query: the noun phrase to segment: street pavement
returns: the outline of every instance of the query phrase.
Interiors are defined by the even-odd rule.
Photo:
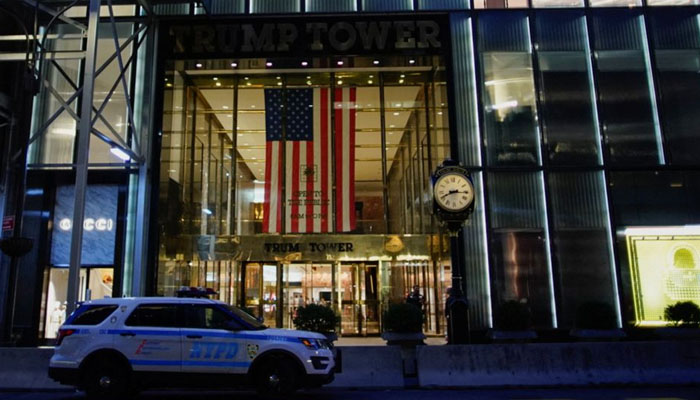
[[[464,390],[375,390],[377,391],[323,389],[301,392],[285,398],[291,400],[430,400],[434,399],[445,400],[700,400],[700,387],[624,387],[620,388],[567,388],[545,389],[486,389]],[[260,398],[252,391],[150,391],[140,394],[136,399],[151,400],[251,400]],[[38,391],[40,392],[0,392],[0,400],[81,400],[85,398],[81,392]]]

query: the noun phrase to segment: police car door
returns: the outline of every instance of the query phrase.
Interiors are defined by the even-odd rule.
[[[181,343],[180,330],[178,326],[177,303],[140,303],[131,313],[124,323],[123,328],[117,331],[115,337],[115,345],[129,360],[134,371],[180,372],[181,367]]]
[[[245,352],[242,348],[241,336],[235,332],[235,321],[229,314],[213,304],[194,304],[182,303],[185,319],[182,331],[183,351],[182,371],[198,373],[246,373],[249,363],[245,357]]]

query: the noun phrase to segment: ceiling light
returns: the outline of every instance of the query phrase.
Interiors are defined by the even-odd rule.
[[[277,76],[276,79],[279,80],[282,78],[279,76]]]
[[[221,107],[224,109],[229,109],[229,106],[225,105]]]
[[[372,80],[368,80],[367,83],[369,84],[373,84],[373,81]]]
[[[222,86],[221,83],[222,82],[216,82],[215,86],[216,85],[218,87]]]
[[[278,86],[282,86],[282,82],[278,82],[277,84]]]
[[[443,112],[439,112],[436,114],[440,115],[443,115]]]
[[[341,66],[345,63],[342,61],[337,61],[337,65],[340,66]]]
[[[306,61],[302,61],[301,64],[303,66],[308,66],[308,62]]]
[[[312,83],[310,80],[306,82],[308,84],[306,85],[311,85]]]
[[[213,212],[207,208],[203,208],[205,209],[202,209],[202,211],[204,214],[211,215],[213,214]]]
[[[252,83],[248,82],[247,81],[246,86],[251,86],[251,84]]]
[[[398,112],[394,112],[393,114],[394,116],[398,116],[401,114]]]
[[[405,76],[406,75],[402,74],[401,73],[400,78],[405,78]]]
[[[131,158],[128,154],[118,147],[111,147],[110,150],[111,153],[123,161],[129,161]]]
[[[212,78],[214,81],[218,81],[218,77],[214,77]]]
[[[232,68],[233,66],[234,68],[238,66],[238,64],[236,62],[233,62],[230,64]]]
[[[415,64],[415,60],[411,59],[410,61],[409,59],[409,64]]]
[[[166,83],[166,87],[172,87],[173,86],[172,83]]]
[[[374,65],[378,65],[380,63],[379,60],[374,60],[373,63]]]
[[[390,124],[390,128],[395,128],[395,125],[392,124],[391,126]]]
[[[246,76],[245,78],[244,76],[244,80],[249,80],[249,77]]]
[[[404,82],[404,79],[400,79],[399,82],[401,84],[405,83]]]
[[[266,66],[268,67],[272,67],[273,63],[271,62],[266,62]]]
[[[201,63],[197,63],[195,64],[196,68],[202,68],[203,65]]]
[[[337,83],[338,85],[342,85],[343,83],[343,81],[342,80],[338,80]]]
[[[251,105],[251,108],[256,108],[256,105]]]

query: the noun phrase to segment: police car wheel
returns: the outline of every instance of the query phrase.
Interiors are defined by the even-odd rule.
[[[293,360],[285,357],[275,357],[267,360],[257,369],[256,378],[257,389],[260,394],[269,395],[281,395],[293,393],[299,387],[300,381],[300,375],[297,367]]]
[[[86,393],[89,398],[102,399],[121,399],[125,397],[129,394],[128,379],[128,373],[122,366],[116,363],[105,360],[99,360],[89,364],[85,370],[83,387],[84,386]]]

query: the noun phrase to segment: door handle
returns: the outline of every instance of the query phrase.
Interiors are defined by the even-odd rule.
[[[131,337],[135,336],[135,333],[131,332],[124,332],[120,333],[120,336],[125,337]]]
[[[198,335],[190,334],[192,335],[188,335],[185,337],[192,339],[201,339],[202,337],[202,335]]]

